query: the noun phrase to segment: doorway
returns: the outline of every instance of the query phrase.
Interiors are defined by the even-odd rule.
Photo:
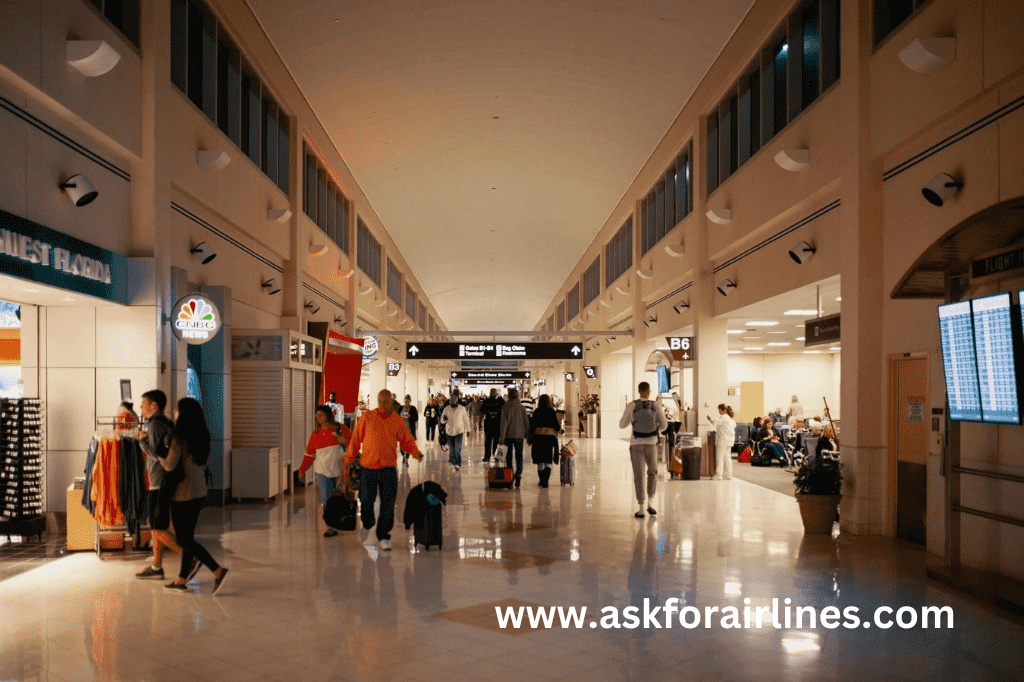
[[[895,483],[895,537],[920,545],[926,545],[928,428],[926,407],[928,392],[928,357],[904,356],[890,360],[890,462],[894,463]]]

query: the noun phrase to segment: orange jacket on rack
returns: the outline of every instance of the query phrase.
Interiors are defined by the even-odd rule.
[[[402,417],[395,410],[385,414],[379,408],[367,412],[359,419],[353,432],[344,461],[346,465],[354,461],[356,454],[360,452],[360,464],[363,468],[376,469],[396,466],[397,462],[396,445],[401,445],[402,449],[417,459],[422,456]]]

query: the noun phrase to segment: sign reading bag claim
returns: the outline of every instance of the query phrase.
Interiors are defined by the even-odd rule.
[[[215,303],[207,297],[201,294],[190,294],[179,300],[174,306],[172,316],[172,325],[176,338],[192,345],[199,345],[204,344],[213,339],[221,329],[222,323],[221,315]]]

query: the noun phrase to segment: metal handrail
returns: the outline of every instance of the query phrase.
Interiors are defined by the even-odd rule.
[[[950,505],[951,510],[981,517],[1015,526],[1024,527],[1024,520],[984,511],[958,505]]]
[[[973,475],[991,478],[1024,484],[1024,476],[1019,476],[1011,474],[1007,474],[985,470],[955,466],[950,468],[952,472],[957,473]]]

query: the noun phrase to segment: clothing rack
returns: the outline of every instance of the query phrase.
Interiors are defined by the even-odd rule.
[[[42,458],[42,407],[40,399],[30,398],[0,400],[0,535],[26,537],[41,536],[47,526],[43,515],[42,486],[43,479]]]
[[[95,509],[90,509],[94,518],[94,549],[98,557],[103,558],[105,552],[117,550],[125,552],[135,551],[141,554],[149,550],[143,549],[142,535],[144,526],[149,531],[148,524],[139,520],[131,527],[122,508],[121,513],[126,518],[123,523],[108,525],[102,523],[95,518]],[[124,421],[112,416],[96,417],[96,433],[93,440],[97,442],[97,448],[104,438],[117,438],[120,442],[119,448],[126,442],[134,443],[141,428],[141,423]],[[120,490],[124,477],[138,472],[134,469],[126,471],[119,467],[117,484]],[[91,495],[90,485],[86,485],[83,495],[83,501]],[[87,470],[87,481],[91,482],[91,475]],[[144,472],[144,464],[136,463]],[[93,464],[94,460],[90,458],[89,465]]]

